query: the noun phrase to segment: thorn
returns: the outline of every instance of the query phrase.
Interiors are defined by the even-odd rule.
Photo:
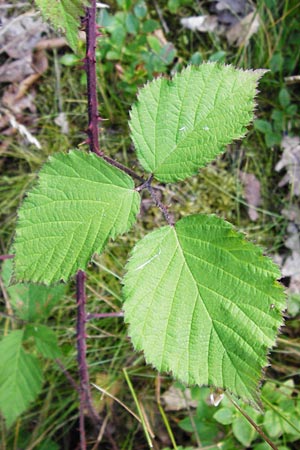
[[[96,32],[96,38],[100,37],[104,37],[104,34],[99,32]]]
[[[83,142],[82,142],[78,144],[78,147],[85,145],[90,145],[90,138],[85,139]]]

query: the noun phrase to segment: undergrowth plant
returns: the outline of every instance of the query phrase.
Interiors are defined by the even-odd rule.
[[[116,239],[134,225],[139,212],[142,192],[148,191],[154,203],[162,211],[166,224],[145,235],[131,250],[123,280],[124,314],[133,347],[144,352],[146,361],[158,370],[171,372],[175,378],[190,385],[209,386],[219,388],[261,410],[259,386],[268,353],[274,344],[278,330],[282,323],[282,311],[285,307],[285,298],[282,286],[276,280],[281,276],[277,266],[263,254],[262,249],[250,242],[229,223],[214,215],[196,214],[173,221],[172,210],[162,203],[157,191],[166,183],[174,183],[192,176],[222,153],[229,143],[244,136],[253,117],[258,82],[265,70],[245,71],[216,63],[205,63],[199,66],[189,66],[170,79],[157,78],[140,89],[137,101],[131,109],[129,125],[138,161],[144,172],[139,174],[103,153],[99,146],[99,122],[95,54],[97,33],[95,0],[89,5],[78,0],[55,2],[36,0],[37,5],[56,27],[64,29],[71,47],[76,51],[78,36],[77,29],[80,16],[87,36],[86,53],[83,63],[87,75],[88,125],[88,151],[75,149],[53,154],[40,170],[38,183],[27,194],[18,212],[18,220],[12,254],[15,269],[10,283],[34,283],[59,287],[75,275],[77,287],[77,340],[79,375],[81,449],[86,447],[84,424],[84,409],[97,424],[100,420],[92,405],[87,367],[85,323],[87,319],[85,290],[86,268],[94,253],[102,253],[109,239]],[[28,326],[25,333],[14,329],[0,343],[0,365],[6,370],[1,372],[0,400],[2,413],[10,426],[38,394],[41,387],[41,375],[37,360],[28,355],[23,344],[30,335],[38,348],[46,348],[52,335],[51,330],[41,325],[35,328]],[[14,371],[14,392],[9,385],[11,367]],[[14,399],[14,408],[7,408],[10,398]],[[17,341],[19,352],[14,354]]]

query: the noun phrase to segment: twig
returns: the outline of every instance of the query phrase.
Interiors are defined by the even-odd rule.
[[[60,360],[58,357],[55,361],[66,377],[74,389],[79,392],[80,390],[80,389],[77,383],[70,373]]]
[[[165,20],[164,19],[162,11],[156,1],[154,0],[153,3],[160,20],[162,27],[163,28],[165,33],[168,34],[170,31],[168,26]]]
[[[79,391],[80,399],[79,411],[80,413],[79,421],[80,425],[80,438],[81,450],[85,450],[86,448],[85,426],[84,417],[84,411],[87,400],[87,389],[89,385],[89,379],[86,360],[86,348],[85,325],[85,305],[86,301],[85,286],[85,273],[79,269],[76,276],[76,285],[77,293],[76,291],[77,303],[77,356],[79,369],[80,385]]]
[[[105,155],[103,155],[102,158],[110,164],[116,167],[126,173],[133,178],[137,179],[138,180],[143,183],[145,182],[145,179],[139,175],[131,169],[118,162],[111,158]]]
[[[5,315],[5,313],[1,313],[2,317],[3,316],[7,316],[5,317],[13,320],[18,320],[22,321],[22,320],[15,317],[13,311],[12,307],[10,303],[9,296],[5,287],[2,277],[0,275],[0,286],[5,303],[6,308],[8,313],[9,314]]]
[[[28,7],[28,2],[23,2],[25,3],[19,2],[21,3],[10,4],[12,5],[8,4],[0,5],[0,9],[4,9],[19,8],[26,7],[24,6]]]
[[[24,322],[24,320],[17,317],[11,314],[7,314],[2,312],[0,312],[0,317],[1,317],[12,320],[12,321],[16,321],[21,323],[22,325]],[[2,290],[2,285],[1,288]],[[3,293],[3,290],[2,291]]]
[[[137,421],[141,423],[141,419],[128,407],[120,400],[116,397],[96,384],[92,383],[93,386],[98,390],[109,397],[115,401],[120,405],[134,417]]]
[[[97,87],[96,66],[96,57],[95,53],[96,45],[96,38],[102,35],[96,31],[96,2],[92,0],[91,7],[87,9],[87,14],[84,20],[86,27],[86,55],[84,59],[84,68],[87,74],[88,113],[89,119],[89,123],[87,132],[88,136],[88,143],[91,151],[95,153],[106,161],[139,181],[144,182],[145,180],[133,171],[122,164],[107,156],[100,150],[99,143],[99,134],[98,123],[102,120],[98,112]]]
[[[14,257],[14,255],[12,254],[3,254],[5,255],[0,255],[0,260],[2,260],[13,259]]]
[[[89,415],[95,424],[100,424],[100,419],[93,406],[92,401],[89,380],[89,376],[86,355],[86,332],[85,328],[86,320],[86,311],[85,309],[86,303],[85,281],[86,277],[85,271],[79,270],[76,276],[76,288],[77,310],[77,358],[78,362],[80,383],[79,390],[80,401],[79,410],[80,433],[81,445],[81,450],[85,450],[86,448],[85,428],[84,419],[84,411],[86,407],[89,411]]]
[[[229,394],[225,392],[225,394],[227,397],[235,407],[245,418],[250,424],[257,432],[268,444],[273,450],[278,450],[277,446],[269,439],[263,431],[253,420],[237,403],[233,400]]]
[[[124,317],[124,313],[122,312],[112,312],[110,313],[93,313],[87,314],[86,319],[88,321],[94,319],[99,319],[111,317]]]
[[[161,202],[156,193],[154,188],[149,184],[147,187],[148,190],[152,199],[156,205],[162,212],[166,220],[170,226],[174,226],[174,221],[170,216],[165,205]]]
[[[91,151],[102,157],[104,153],[100,150],[99,143],[99,136],[98,123],[100,119],[98,112],[96,66],[96,55],[95,51],[96,47],[96,39],[98,35],[96,28],[96,0],[91,0],[91,6],[87,9],[86,16],[84,20],[86,31],[86,55],[84,59],[84,68],[87,74],[87,85],[88,107],[88,117],[89,123],[87,132],[88,136],[88,141]]]

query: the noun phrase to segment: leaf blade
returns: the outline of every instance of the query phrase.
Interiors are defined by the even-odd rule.
[[[25,352],[22,346],[24,332],[20,330],[12,332],[0,341],[0,401],[1,411],[6,420],[7,426],[10,427],[20,414],[26,410],[31,402],[36,398],[40,391],[42,386],[42,372],[40,368],[38,360],[32,355]]]
[[[10,284],[13,271],[13,262],[10,258],[3,263],[1,273],[6,290],[11,304],[17,317],[28,322],[40,322],[47,318],[51,314],[54,307],[57,303],[61,301],[66,290],[65,285],[60,284],[55,286],[48,286],[29,284]]]
[[[128,175],[110,165],[94,154],[87,154],[77,151],[71,151],[67,154],[58,153],[51,157],[41,170],[38,185],[30,191],[22,206],[19,210],[19,217],[14,245],[15,257],[15,271],[18,281],[42,282],[48,284],[62,280],[65,281],[79,269],[84,270],[93,253],[101,251],[107,240],[127,231],[134,222],[139,208],[140,196],[134,189],[134,183]]]
[[[177,75],[170,81],[160,78],[146,85],[140,92],[138,96],[138,102],[132,107],[130,124],[132,139],[135,145],[139,161],[147,172],[154,173],[155,178],[163,182],[178,181],[195,174],[199,168],[204,166],[224,150],[224,146],[241,137],[245,134],[247,126],[253,118],[254,98],[258,79],[266,72],[262,70],[252,71],[244,71],[214,63],[206,63],[198,67],[190,66]]]
[[[76,53],[78,48],[78,31],[80,23],[80,17],[83,17],[85,13],[85,7],[90,3],[86,0],[82,1],[78,0],[63,0],[59,1],[39,0],[35,0],[35,2],[45,19],[50,21],[57,30],[62,30],[66,34],[66,38],[72,50]]]
[[[59,349],[57,337],[53,330],[46,325],[36,324],[27,324],[24,334],[24,340],[31,337],[34,339],[36,348],[37,350],[43,357],[52,359],[61,358],[62,354],[60,347]]]
[[[125,320],[130,324],[129,334],[135,347],[144,351],[146,360],[160,370],[173,372],[174,376],[189,384],[210,385],[229,390],[236,395],[258,404],[257,388],[262,368],[267,364],[267,350],[273,345],[277,330],[282,320],[280,312],[284,305],[284,296],[280,287],[273,282],[279,275],[277,268],[269,259],[263,257],[259,248],[248,242],[232,229],[231,225],[215,216],[195,215],[181,220],[173,227],[166,227],[151,233],[138,243],[127,265],[127,273],[124,280],[124,301]]]

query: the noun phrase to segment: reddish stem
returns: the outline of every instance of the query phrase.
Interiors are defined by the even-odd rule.
[[[5,255],[0,255],[0,260],[5,260],[14,258],[14,255],[12,254],[3,254]]]
[[[85,293],[85,273],[79,269],[76,276],[76,286],[77,308],[77,355],[79,371],[80,385],[79,389],[80,401],[80,415],[79,419],[80,427],[80,438],[81,450],[85,450],[86,448],[85,426],[84,417],[84,411],[87,400],[87,389],[89,385],[89,379],[86,361],[86,348],[85,325],[86,318],[85,313],[86,294]]]
[[[88,113],[89,124],[87,132],[90,150],[102,157],[104,153],[100,150],[99,143],[99,133],[98,126],[100,118],[98,112],[97,88],[96,67],[96,40],[97,36],[96,23],[96,0],[91,0],[90,6],[87,10],[85,19],[86,29],[86,54],[84,62],[84,67],[86,71],[87,75]]]
[[[79,371],[80,384],[79,388],[80,402],[80,429],[81,449],[85,450],[86,448],[85,428],[84,421],[84,411],[86,407],[89,411],[90,415],[95,424],[99,423],[100,419],[93,407],[90,389],[88,368],[87,364],[86,353],[87,348],[86,343],[86,333],[85,326],[87,318],[85,307],[86,305],[86,298],[85,285],[86,275],[84,271],[78,270],[76,277],[76,287],[77,309],[77,355]]]
[[[122,312],[112,312],[110,313],[93,313],[87,314],[87,320],[98,319],[113,317],[124,317],[124,313]]]

